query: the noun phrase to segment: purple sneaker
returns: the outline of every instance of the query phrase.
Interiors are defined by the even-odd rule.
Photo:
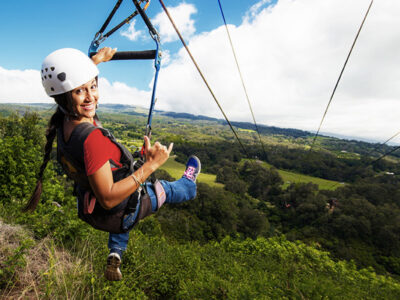
[[[186,165],[186,169],[182,177],[184,177],[194,182],[196,182],[197,177],[199,174],[201,169],[201,165],[200,161],[196,156],[192,155],[191,155],[188,160]]]

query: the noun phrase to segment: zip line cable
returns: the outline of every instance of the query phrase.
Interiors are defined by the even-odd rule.
[[[191,53],[187,45],[174,22],[162,0],[159,0],[159,1],[176,32],[178,36],[190,57],[196,68],[203,80],[212,96],[227,122],[239,143],[242,148],[247,156],[248,157],[250,157],[246,149],[239,138],[237,133],[234,129],[231,123],[228,119],[220,104],[208,83]]]
[[[377,159],[371,162],[371,165],[374,164],[379,161],[385,157],[398,150],[399,148],[400,150],[400,146],[397,146],[397,147],[382,155]]]
[[[400,149],[400,146],[398,146],[393,149],[382,155],[376,159],[374,160],[366,166],[364,167],[367,168],[369,166],[371,166],[379,161],[385,157]],[[397,133],[382,144],[379,145],[383,145],[385,144],[394,138],[398,135],[400,134],[400,132]],[[338,185],[338,182],[330,187],[331,189]],[[374,149],[369,152],[370,153],[376,149],[376,146]]]
[[[366,168],[374,164],[379,161],[385,157],[398,150],[399,148],[400,150],[400,146],[397,146],[397,147],[393,149],[382,155],[376,159],[366,166],[364,167]],[[384,145],[396,137],[400,134],[400,131],[388,139],[384,142],[378,145],[368,152],[366,155],[369,155],[380,146],[382,146]],[[340,183],[335,183],[329,188],[331,189],[338,185]]]
[[[400,131],[398,132],[390,138],[385,141],[385,142],[381,144],[379,145],[384,145],[388,143],[390,141],[396,137],[400,134]]]
[[[229,39],[230,44],[233,54],[238,71],[241,81],[246,97],[249,107],[258,136],[264,153],[267,159],[267,155],[265,149],[264,144],[262,141],[260,133],[257,124],[253,111],[251,104],[246,87],[244,81],[240,67],[238,61],[234,47],[228,27],[220,0],[218,0],[218,2],[221,13],[225,26],[226,31]]]
[[[374,151],[381,146],[385,145],[386,144],[390,141],[396,137],[400,134],[400,131],[398,132],[394,135],[388,139],[384,142],[379,144],[376,146],[371,150],[366,154],[369,155]]]
[[[357,41],[359,35],[367,17],[369,13],[371,7],[373,3],[373,0],[371,0],[370,4],[366,13],[359,29],[353,43],[346,59],[334,88],[324,113],[321,121],[318,128],[317,132],[314,137],[311,146],[310,151],[310,153],[315,143],[316,139],[319,134],[321,127],[333,98],[344,71],[345,69],[354,47]]]
[[[317,131],[314,137],[310,148],[307,156],[305,157],[308,159],[311,153],[314,146],[327,113],[338,86],[343,74],[348,62],[354,47],[357,41],[366,19],[373,3],[373,0],[371,0],[371,1],[365,15],[354,40],[346,59],[339,76],[337,80],[325,110]],[[332,188],[337,185],[339,183],[335,184],[330,188]],[[297,180],[300,175],[300,173],[297,177]]]

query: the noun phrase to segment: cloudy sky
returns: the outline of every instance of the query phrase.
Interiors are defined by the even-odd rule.
[[[239,63],[257,122],[261,124],[315,131],[318,127],[332,91],[371,0],[259,0],[221,0]],[[386,0],[374,2],[331,105],[321,131],[347,136],[384,141],[400,130],[400,9],[400,0]],[[86,52],[92,38],[114,5],[107,1],[68,1],[62,4],[49,0],[37,2],[25,0],[0,3],[0,33],[3,40],[0,61],[0,102],[53,102],[42,90],[39,72],[41,62],[48,53],[61,47],[74,47]],[[164,0],[210,85],[230,120],[252,122],[251,116],[218,5],[218,0]],[[219,118],[223,117],[165,16],[158,1],[153,0],[147,12],[160,33],[163,51],[162,67],[159,78],[156,109],[205,115]],[[102,102],[148,106],[151,92],[153,69],[151,62],[111,62],[101,65],[100,88]],[[137,19],[107,40],[105,44],[122,50],[133,49],[151,49],[153,44],[142,21]],[[127,0],[118,21],[130,14],[132,3]]]

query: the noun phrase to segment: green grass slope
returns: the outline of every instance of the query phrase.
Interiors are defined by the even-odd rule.
[[[283,188],[285,188],[291,183],[308,183],[310,182],[314,184],[318,185],[320,190],[332,190],[343,185],[343,183],[340,183],[336,181],[328,180],[316,177],[301,174],[289,171],[284,170],[276,169],[284,181]],[[273,166],[265,162],[262,162],[258,161],[258,163],[259,163],[266,168],[270,168]]]
[[[291,183],[306,183],[310,182],[318,185],[320,190],[324,189],[325,190],[332,190],[338,187],[343,185],[343,183],[338,183],[340,182],[328,180],[316,177],[300,174],[288,171],[282,170],[277,170],[282,177],[284,181],[284,187],[288,186]]]
[[[341,261],[334,262],[327,253],[299,242],[291,242],[281,237],[240,241],[227,237],[220,242],[210,242],[204,245],[191,242],[180,244],[165,239],[160,233],[159,225],[154,217],[150,217],[139,225],[141,230],[132,230],[129,244],[122,267],[123,280],[119,282],[107,282],[103,275],[107,253],[106,244],[107,237],[105,233],[89,229],[88,235],[80,238],[74,252],[57,245],[49,238],[36,240],[28,230],[0,222],[1,229],[8,234],[0,239],[0,298],[5,299],[25,298],[30,299],[400,299],[400,284],[392,278],[377,275],[369,269],[358,270],[354,264]]]

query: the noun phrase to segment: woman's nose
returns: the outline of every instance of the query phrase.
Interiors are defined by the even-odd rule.
[[[95,99],[95,93],[89,89],[86,94],[87,99],[91,101],[94,101]]]

